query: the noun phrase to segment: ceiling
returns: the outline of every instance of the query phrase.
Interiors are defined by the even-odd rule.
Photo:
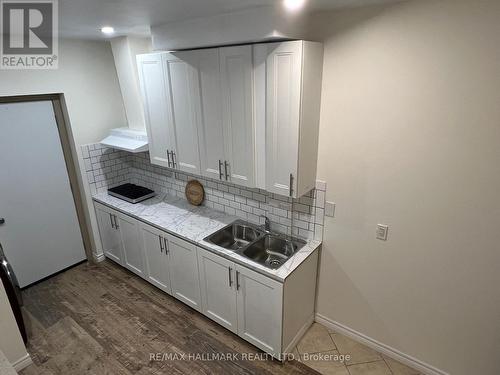
[[[193,18],[211,16],[261,6],[280,6],[280,0],[83,0],[59,0],[59,32],[61,37],[88,39],[103,39],[104,37],[99,31],[102,26],[107,25],[115,27],[116,35],[125,35],[146,36],[150,35],[150,26]],[[306,11],[327,10],[381,3],[396,0],[306,0]]]

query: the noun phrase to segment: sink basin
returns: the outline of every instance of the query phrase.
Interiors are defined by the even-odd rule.
[[[270,234],[267,234],[251,244],[240,253],[242,255],[260,264],[272,269],[277,269],[301,248],[305,245],[305,242],[297,239],[290,240],[282,237]]]
[[[205,240],[214,244],[233,251],[239,250],[247,246],[252,242],[263,235],[265,233],[256,228],[248,225],[241,221],[236,221],[211,235],[205,238]]]

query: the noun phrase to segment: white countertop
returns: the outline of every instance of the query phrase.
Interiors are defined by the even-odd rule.
[[[190,242],[276,280],[282,282],[311,254],[321,245],[321,241],[311,240],[278,269],[274,270],[263,266],[234,252],[210,243],[203,240],[204,238],[239,218],[204,206],[195,207],[191,205],[184,199],[165,194],[159,194],[155,197],[139,203],[133,204],[101,192],[93,196],[94,201],[98,202]]]

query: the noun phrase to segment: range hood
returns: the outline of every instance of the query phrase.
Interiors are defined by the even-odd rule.
[[[100,143],[105,146],[109,147],[134,153],[148,151],[148,138],[146,132],[138,130],[128,128],[120,128],[112,129],[109,136],[103,139]]]

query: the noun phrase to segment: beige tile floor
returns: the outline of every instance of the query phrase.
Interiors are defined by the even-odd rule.
[[[307,332],[294,350],[294,355],[300,358],[303,363],[324,375],[421,375],[419,372],[379,353],[370,348],[355,341],[339,333],[332,331],[318,323],[314,323]],[[349,354],[349,360],[341,361],[341,356],[347,357]]]

